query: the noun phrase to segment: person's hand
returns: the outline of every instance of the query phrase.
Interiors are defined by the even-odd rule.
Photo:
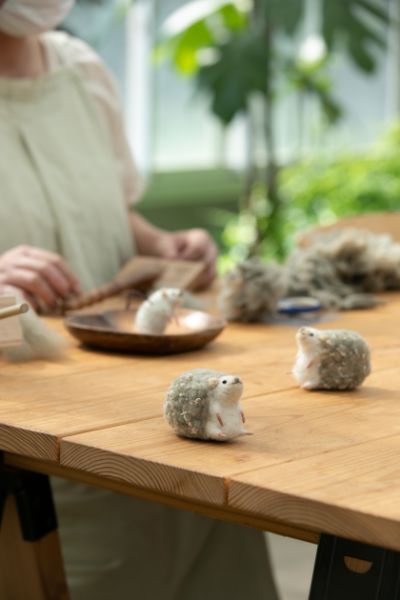
[[[57,306],[58,301],[65,299],[72,294],[80,293],[80,283],[60,255],[48,251],[29,246],[21,245],[0,255],[0,293],[10,293],[14,289],[19,290],[22,294],[36,310],[43,308],[53,308]]]
[[[159,238],[156,251],[158,255],[164,258],[201,261],[205,263],[205,267],[203,271],[196,282],[196,288],[204,287],[212,281],[216,273],[216,260],[218,252],[217,247],[209,234],[203,229],[190,229],[174,232],[165,232]]]

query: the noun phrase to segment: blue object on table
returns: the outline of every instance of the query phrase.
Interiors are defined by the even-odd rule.
[[[278,301],[277,307],[278,313],[290,315],[296,315],[300,313],[320,311],[322,307],[320,302],[316,299],[311,297],[304,296],[299,296],[297,297],[290,297],[284,298]]]

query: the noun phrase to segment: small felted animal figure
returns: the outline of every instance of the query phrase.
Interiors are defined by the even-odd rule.
[[[282,266],[272,261],[266,264],[256,259],[251,259],[238,264],[223,280],[219,301],[220,310],[226,319],[241,321],[262,321],[268,316],[276,312],[277,302],[284,296],[309,296],[319,301],[324,308],[344,310],[373,307],[381,302],[371,294],[387,290],[400,290],[400,243],[394,241],[387,235],[378,235],[371,232],[349,228],[314,235],[307,246],[295,249]]]
[[[20,314],[21,338],[20,343],[9,345],[2,348],[1,353],[6,359],[12,362],[22,362],[39,359],[50,360],[58,360],[62,358],[67,347],[66,341],[57,333],[48,327],[44,320],[40,318],[27,302],[24,301],[18,304],[0,309],[0,318]],[[14,300],[20,302],[23,298],[14,298]]]
[[[370,373],[370,353],[367,343],[359,334],[353,331],[342,329],[321,331],[310,327],[301,327],[296,334],[296,339],[298,347],[298,351],[295,364],[292,372],[299,385],[305,389],[351,390],[359,386]]]
[[[239,377],[212,370],[199,368],[183,373],[172,382],[167,393],[164,405],[164,415],[177,434],[184,437],[222,441],[226,441],[248,433],[244,428],[245,420],[239,402],[244,387]]]
[[[370,293],[400,289],[400,244],[395,242],[387,235],[379,235],[366,231],[348,228],[316,234],[308,246],[293,252],[286,263],[288,271],[289,295],[309,295],[319,300],[325,307],[345,310],[357,308],[366,308],[374,306],[380,302]]]
[[[223,278],[222,285],[218,300],[220,311],[227,320],[248,322],[253,321],[260,321],[276,312],[278,300],[284,295],[287,285],[284,268],[274,262],[264,264],[257,258],[253,258],[236,265],[234,269]]]
[[[140,333],[159,335],[163,334],[169,321],[173,317],[176,310],[183,300],[183,291],[176,288],[161,288],[150,295],[148,299],[143,302],[139,307],[135,319],[135,324],[136,330]]]

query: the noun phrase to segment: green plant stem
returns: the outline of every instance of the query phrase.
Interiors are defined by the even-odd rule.
[[[256,140],[257,138],[256,133],[257,129],[256,124],[256,117],[254,114],[254,106],[250,101],[247,106],[246,117],[246,122],[247,154],[246,158],[247,162],[245,170],[244,183],[242,193],[240,197],[239,206],[240,213],[252,213],[252,196],[254,187],[258,178],[255,152]]]
[[[273,34],[272,27],[264,16],[264,33],[266,45],[266,85],[263,100],[264,138],[266,153],[266,163],[263,172],[263,184],[265,188],[265,215],[256,218],[256,233],[254,243],[250,249],[250,255],[255,255],[259,254],[262,243],[269,238],[273,244],[277,255],[281,256],[283,251],[279,225],[281,206],[281,200],[279,192],[277,174],[278,176],[278,168],[276,158],[276,145],[273,122],[274,118],[274,103],[273,82],[274,78],[273,67]]]

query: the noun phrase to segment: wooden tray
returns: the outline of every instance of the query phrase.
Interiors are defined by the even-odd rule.
[[[220,318],[201,311],[180,309],[175,320],[168,325],[165,334],[161,335],[142,334],[135,331],[134,322],[135,310],[111,310],[98,313],[77,314],[66,317],[64,323],[69,332],[85,345],[111,351],[155,355],[179,353],[197,349],[207,344],[219,335],[224,328],[225,322]]]

